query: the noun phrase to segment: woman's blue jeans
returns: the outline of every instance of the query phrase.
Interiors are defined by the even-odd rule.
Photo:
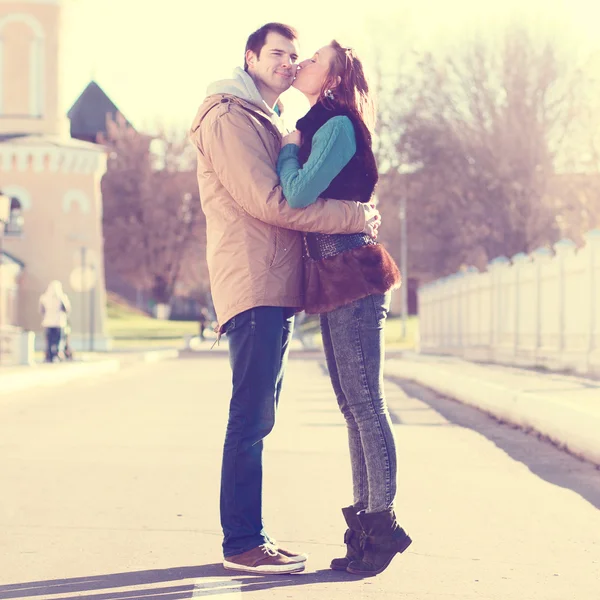
[[[338,403],[347,425],[353,483],[354,505],[369,512],[383,511],[392,507],[396,493],[396,473],[397,467],[395,441],[383,388],[384,325],[389,309],[391,293],[367,296],[320,316],[324,348],[329,372]]]

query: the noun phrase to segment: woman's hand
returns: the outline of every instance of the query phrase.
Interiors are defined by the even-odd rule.
[[[301,134],[299,130],[294,130],[294,131],[284,136],[282,140],[282,147],[289,144],[294,144],[301,147]]]

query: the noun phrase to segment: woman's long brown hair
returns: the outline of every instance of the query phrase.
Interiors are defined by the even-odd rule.
[[[340,105],[352,111],[365,125],[371,134],[374,130],[376,117],[375,104],[372,93],[365,75],[362,63],[352,48],[344,48],[334,39],[329,45],[335,50],[335,57],[332,61],[331,66],[320,93],[320,101],[326,106]],[[333,92],[334,100],[329,99],[326,94],[329,89]]]

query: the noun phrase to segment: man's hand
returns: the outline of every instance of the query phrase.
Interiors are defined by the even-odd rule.
[[[301,147],[301,133],[299,130],[295,130],[283,137],[282,142],[282,147],[288,144],[294,144]]]
[[[365,212],[365,219],[366,223],[362,233],[365,233],[375,239],[377,238],[378,232],[378,228],[380,224],[381,220],[380,214],[379,212],[373,203],[368,204],[363,205]]]

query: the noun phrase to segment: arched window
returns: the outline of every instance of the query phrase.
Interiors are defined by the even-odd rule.
[[[22,205],[18,198],[14,197],[11,197],[11,207],[9,220],[5,228],[5,236],[20,236],[23,232],[24,219],[22,213]]]
[[[11,13],[0,19],[0,115],[41,118],[44,114],[44,101],[45,39],[44,30],[39,21],[31,15],[26,13]],[[5,89],[7,82],[11,82],[12,93],[7,95]],[[24,27],[25,32],[19,30],[19,26]],[[12,24],[15,24],[15,29],[11,31]],[[28,30],[30,34],[24,37]],[[23,74],[24,64],[26,69]]]
[[[71,212],[73,205],[77,206],[79,211],[83,214],[89,213],[91,209],[91,203],[89,198],[86,193],[79,189],[71,189],[64,194],[62,202],[62,209],[65,214]]]

